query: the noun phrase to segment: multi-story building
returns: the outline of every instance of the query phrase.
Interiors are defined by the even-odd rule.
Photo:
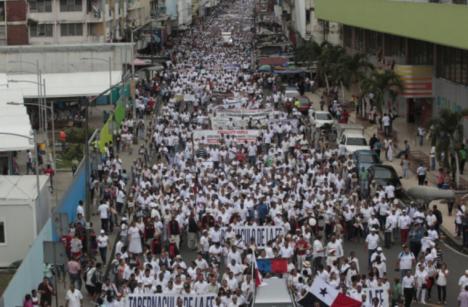
[[[126,23],[127,11],[127,5],[124,1],[92,0],[29,0],[29,43],[34,44],[82,43],[87,42],[110,42],[122,39],[122,30]]]
[[[457,110],[468,108],[468,37],[464,31],[468,18],[468,6],[449,3],[431,3],[432,1],[352,0],[315,0],[317,17],[322,20],[337,22],[342,25],[342,43],[351,52],[360,52],[368,54],[374,63],[384,69],[394,69],[402,78],[406,89],[395,106],[401,116],[405,116],[409,122],[426,124],[442,107]],[[467,120],[464,129],[468,130]]]
[[[11,1],[1,0],[0,3],[0,45],[21,45],[28,44],[27,14],[27,4],[26,0],[15,0]]]
[[[313,40],[319,43],[327,41],[333,44],[338,44],[340,41],[340,27],[338,23],[330,22],[322,20],[317,20],[315,12],[315,0],[284,0],[275,5],[275,8],[275,12],[281,12],[282,21],[284,34],[288,37],[294,45],[300,44],[304,41]]]

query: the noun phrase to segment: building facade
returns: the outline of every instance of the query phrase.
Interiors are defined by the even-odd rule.
[[[335,22],[330,22],[326,20],[321,20],[317,19],[315,11],[315,0],[278,0],[275,4],[275,15],[280,18],[282,22],[283,32],[290,40],[294,45],[301,44],[305,41],[313,40],[319,43],[326,41],[335,44],[339,44],[341,40],[341,33],[339,24]]]
[[[457,111],[468,108],[468,37],[464,32],[468,18],[468,6],[449,3],[431,3],[427,1],[410,2],[383,0],[315,0],[317,17],[322,20],[342,24],[342,44],[351,52],[359,52],[367,54],[376,65],[383,69],[392,69],[401,75],[405,88],[396,106],[400,115],[406,117],[407,121],[418,124],[427,124],[443,107]]]

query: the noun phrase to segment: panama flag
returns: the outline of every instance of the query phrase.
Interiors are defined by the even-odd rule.
[[[314,296],[323,302],[326,306],[337,307],[361,307],[362,303],[361,302],[351,298],[340,292],[336,289],[325,282],[320,278],[315,278],[310,291]]]
[[[253,277],[255,281],[255,286],[258,287],[262,285],[263,283],[263,279],[261,274],[259,270],[257,265],[257,261],[255,255],[253,257],[253,264],[252,269],[253,273]]]

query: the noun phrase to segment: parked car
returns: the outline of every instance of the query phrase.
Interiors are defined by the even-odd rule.
[[[353,159],[355,163],[358,173],[361,169],[363,167],[366,169],[374,165],[382,164],[375,152],[371,150],[358,150],[353,153]]]
[[[292,86],[289,86],[285,88],[285,92],[284,93],[286,98],[295,98],[301,96],[297,88]]]
[[[309,112],[309,120],[312,126],[316,128],[320,128],[324,126],[324,125],[328,125],[332,126],[336,123],[332,115],[327,111],[318,111],[312,110],[310,111]]]
[[[368,172],[369,183],[375,181],[378,185],[385,186],[389,184],[393,185],[397,194],[401,194],[402,189],[402,185],[399,177],[397,173],[393,167],[389,165],[376,164],[369,167]]]
[[[302,113],[307,114],[308,110],[310,109],[312,104],[308,97],[304,96],[293,96],[295,97],[291,97],[286,100],[285,101],[284,106],[287,111],[289,111],[294,107],[296,107],[296,102],[299,101],[299,106],[296,108]]]
[[[347,154],[351,154],[358,150],[370,150],[370,146],[368,144],[366,139],[362,133],[355,131],[352,130],[348,131],[344,131],[339,139],[336,140],[340,141],[338,145],[340,149],[341,150]]]

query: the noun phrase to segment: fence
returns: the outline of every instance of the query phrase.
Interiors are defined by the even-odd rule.
[[[42,280],[45,266],[44,264],[43,243],[45,241],[57,240],[58,238],[54,231],[51,218],[50,217],[39,233],[15,274],[0,299],[0,307],[6,307],[23,306],[24,295],[37,287]],[[103,146],[112,139],[112,132],[111,128],[114,126],[119,127],[125,117],[126,103],[130,94],[130,85],[127,83],[122,86],[117,87],[113,89],[113,96],[116,101],[116,107],[113,114],[100,130],[100,132],[95,131],[88,142],[92,145],[96,140],[99,147]],[[56,211],[66,213],[70,222],[75,220],[76,216],[76,209],[79,201],[85,198],[86,181],[85,174],[85,164],[83,158],[75,174],[71,184],[57,206]]]
[[[127,102],[130,97],[130,83],[124,83],[124,85],[120,87],[113,90],[112,96],[116,106],[113,116],[109,116],[109,118],[106,122],[101,129],[100,134],[98,145],[100,151],[103,152],[106,144],[112,141],[114,132],[119,129],[121,124],[125,117],[126,108]]]

